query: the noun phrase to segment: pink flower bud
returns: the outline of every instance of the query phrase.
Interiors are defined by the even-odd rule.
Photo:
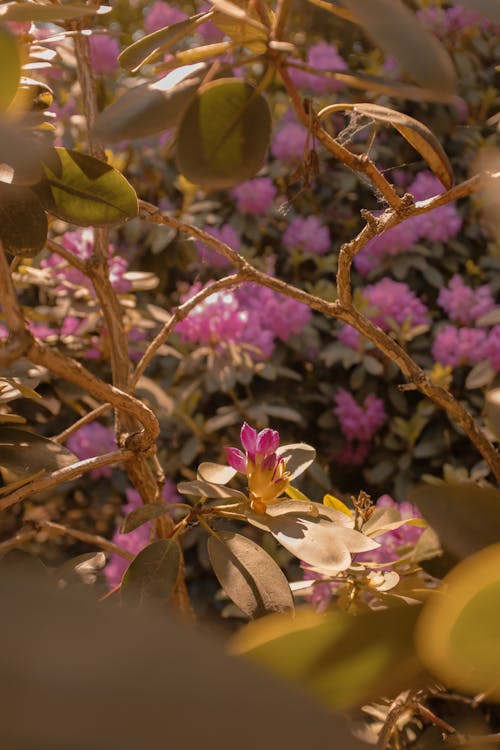
[[[226,447],[225,450],[226,459],[229,465],[237,471],[242,473],[246,473],[247,463],[246,457],[239,449],[232,447]]]

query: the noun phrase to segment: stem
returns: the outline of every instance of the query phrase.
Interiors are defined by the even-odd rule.
[[[101,536],[92,534],[57,523],[50,521],[43,521],[39,523],[39,527],[45,529],[52,531],[60,535],[69,536],[77,539],[91,545],[99,547],[106,551],[119,556],[129,561],[133,560],[136,555],[124,549],[107,539]]]
[[[24,532],[20,532],[13,537],[0,543],[0,554],[2,555],[6,553],[10,550],[16,548],[21,545],[35,538],[38,532],[32,529]]]

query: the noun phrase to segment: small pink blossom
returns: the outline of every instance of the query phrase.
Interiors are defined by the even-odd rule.
[[[495,304],[491,288],[488,284],[479,287],[475,289],[465,285],[461,276],[455,274],[451,279],[447,288],[441,289],[438,298],[438,303],[447,313],[451,320],[464,325],[474,323],[486,314],[490,312],[495,308]]]
[[[111,452],[117,450],[117,445],[113,431],[98,422],[94,422],[80,428],[69,437],[66,444],[69,450],[73,453],[81,460]],[[110,465],[99,468],[93,470],[90,475],[94,480],[103,477],[110,477],[114,468]]]
[[[177,23],[184,20],[189,16],[178,8],[160,0],[156,0],[152,7],[146,12],[144,24],[146,32],[149,34],[160,29]]]
[[[341,431],[347,439],[353,441],[370,442],[388,418],[384,407],[383,401],[372,393],[368,394],[365,399],[363,405],[359,404],[350,393],[343,388],[339,388],[335,397],[335,406],[333,411],[339,420]]]
[[[436,362],[453,367],[475,364],[490,356],[490,351],[487,346],[487,335],[484,329],[478,329],[465,327],[457,328],[452,325],[445,325],[437,332],[432,349],[432,353]]]
[[[117,40],[107,35],[99,34],[93,34],[90,38],[89,42],[90,48],[90,59],[94,73],[102,75],[106,75],[111,73],[119,67],[118,58],[120,52],[120,48]]]
[[[299,216],[292,219],[282,238],[283,246],[288,249],[299,249],[305,252],[317,255],[323,255],[328,252],[331,246],[331,240],[328,228],[322,224],[318,217],[311,215],[306,218]]]
[[[271,153],[275,158],[288,163],[299,162],[304,156],[304,152],[308,136],[307,130],[301,125],[295,122],[289,122],[282,126],[278,131],[274,137],[271,148]]]
[[[244,182],[235,187],[231,192],[237,203],[237,210],[243,213],[249,213],[259,215],[267,214],[271,210],[277,191],[276,187],[270,178],[266,177],[260,177]]]
[[[347,64],[340,55],[335,45],[324,42],[318,42],[308,50],[306,61],[308,65],[320,71],[339,72],[347,70]],[[336,91],[344,87],[344,84],[336,79],[323,76],[297,68],[289,67],[288,71],[291,79],[298,88],[308,90],[319,95]]]

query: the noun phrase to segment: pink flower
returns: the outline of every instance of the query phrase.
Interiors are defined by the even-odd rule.
[[[406,323],[414,327],[420,325],[427,325],[429,321],[427,308],[405,283],[395,281],[385,278],[375,284],[367,286],[362,293],[373,309],[368,315],[372,321],[386,331],[391,329],[391,319],[401,326]]]
[[[374,550],[362,553],[355,559],[359,561],[371,561],[381,563],[396,561],[416,545],[425,528],[409,524],[405,524],[375,538],[382,545]],[[383,495],[377,500],[376,508],[392,508],[398,510],[403,520],[422,517],[417,507],[406,501],[398,504],[388,495]]]
[[[491,330],[485,343],[484,352],[485,356],[489,358],[492,368],[497,371],[500,371],[500,325],[496,325]]]
[[[226,458],[230,466],[238,471],[247,475],[252,509],[261,512],[265,512],[265,505],[278,503],[289,484],[289,474],[286,470],[286,462],[276,454],[280,441],[280,437],[277,431],[267,428],[257,433],[257,431],[245,422],[241,428],[240,437],[241,443],[245,453],[236,448],[225,448]]]
[[[89,42],[90,48],[90,57],[92,66],[94,73],[104,75],[112,73],[119,66],[118,59],[120,52],[120,48],[117,40],[107,35],[99,34],[93,34],[90,38]]]
[[[171,6],[161,0],[156,0],[152,7],[146,12],[144,26],[148,34],[160,29],[174,24],[186,19],[188,16],[178,8]]]
[[[285,162],[299,162],[303,157],[308,135],[307,130],[301,125],[295,122],[288,122],[275,134],[271,148],[271,153],[275,158]]]
[[[450,325],[446,325],[437,332],[432,349],[433,358],[441,364],[456,367],[462,365],[472,365],[489,357],[491,352],[487,345],[487,335],[484,330],[464,327],[460,328]]]
[[[318,255],[324,255],[331,248],[331,241],[329,231],[316,216],[312,215],[305,218],[298,216],[293,218],[285,232],[282,240],[284,248],[291,249],[299,249],[306,252]]]
[[[362,406],[358,404],[352,395],[343,388],[339,388],[335,397],[335,406],[333,411],[339,419],[341,430],[345,437],[352,441],[370,442],[374,436],[380,429],[387,419],[383,401],[371,393],[366,397]]]
[[[306,61],[308,65],[318,70],[334,72],[341,72],[347,70],[347,66],[344,60],[340,55],[335,45],[331,45],[325,42],[319,42],[311,47],[308,52]],[[293,82],[298,88],[305,89],[320,95],[336,91],[344,87],[343,83],[333,78],[324,77],[314,73],[301,70],[297,68],[289,67],[289,74]]]
[[[66,444],[69,450],[73,453],[81,460],[111,452],[117,449],[117,445],[113,431],[98,422],[93,422],[80,428],[69,437]],[[113,468],[112,466],[106,466],[93,470],[89,475],[94,479],[111,476]]]
[[[241,241],[239,236],[230,224],[224,224],[218,227],[212,226],[205,226],[204,230],[215,238],[220,240],[238,252],[241,250]],[[195,245],[198,251],[201,260],[205,263],[215,268],[224,267],[230,263],[226,257],[206,245],[200,241],[196,241]]]
[[[474,323],[483,316],[492,311],[495,307],[491,287],[487,284],[474,289],[465,285],[462,278],[456,273],[451,279],[447,287],[440,290],[437,302],[448,314],[451,320],[465,325]]]
[[[277,189],[270,178],[266,177],[252,179],[240,184],[231,191],[233,196],[237,202],[237,210],[243,213],[250,213],[259,215],[268,213],[272,207],[273,201],[277,193]]]

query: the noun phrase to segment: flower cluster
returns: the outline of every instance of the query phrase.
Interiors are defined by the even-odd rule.
[[[308,136],[307,130],[299,123],[292,121],[286,123],[279,129],[274,137],[271,147],[271,152],[274,158],[287,163],[299,162],[303,158]]]
[[[461,227],[462,221],[454,204],[450,203],[423,214],[410,218],[396,226],[370,240],[355,257],[354,264],[359,273],[366,275],[375,269],[381,260],[389,256],[397,255],[409,249],[419,241],[424,240],[429,240],[433,242],[446,242],[456,236]],[[408,187],[408,192],[412,194],[416,201],[423,201],[443,192],[443,185],[436,177],[429,172],[424,171],[419,174]]]
[[[324,42],[319,43],[312,45],[308,51],[306,61],[309,66],[321,71],[330,71],[341,72],[347,70],[347,64],[339,53],[335,45]],[[292,80],[297,88],[306,90],[319,95],[336,91],[343,87],[343,83],[333,78],[325,77],[311,72],[305,71],[299,69],[289,68],[289,73]]]
[[[266,214],[271,210],[277,191],[276,187],[270,178],[266,177],[260,177],[240,183],[239,185],[232,190],[232,194],[237,203],[237,210],[243,213],[248,213],[260,215]]]
[[[384,406],[383,401],[372,393],[367,395],[362,405],[358,403],[352,395],[343,388],[339,388],[335,397],[335,404],[333,411],[339,421],[342,433],[346,439],[345,445],[334,457],[335,461],[342,465],[358,466],[364,463],[370,451],[371,443],[373,438],[387,420],[387,416]]]
[[[434,7],[430,6],[417,11],[417,16],[421,22],[431,28],[436,35],[443,39],[453,34],[458,34],[467,29],[475,29],[479,28],[484,31],[490,30],[498,25],[490,21],[481,14],[480,10],[476,11],[469,9],[459,4],[448,8]]]
[[[483,316],[492,311],[495,307],[491,288],[489,284],[482,285],[476,289],[466,286],[461,276],[456,273],[449,281],[448,287],[441,289],[437,300],[438,304],[445,310],[451,320],[457,323],[464,325],[475,323]]]
[[[51,269],[51,274],[58,281],[57,292],[73,294],[78,289],[85,289],[90,297],[95,297],[95,292],[90,281],[86,276],[55,253],[52,253],[49,257],[41,261],[41,267]],[[92,228],[80,228],[72,232],[66,232],[60,239],[63,246],[78,258],[83,261],[90,259],[92,255],[94,243],[94,233]],[[115,291],[120,294],[129,293],[131,286],[130,282],[124,277],[128,269],[128,262],[123,258],[115,254],[115,249],[111,245],[110,249],[109,268],[110,280]]]
[[[263,359],[270,356],[275,347],[276,338],[286,342],[292,334],[299,333],[310,320],[311,313],[308,307],[291,299],[286,298],[267,288],[254,284],[247,284],[233,291],[220,291],[209,296],[192,311],[189,316],[177,325],[176,330],[183,340],[196,344],[210,345],[222,350],[227,342],[245,344],[251,347],[252,354],[256,360]],[[182,297],[182,301],[189,299],[202,288],[201,284],[195,283],[187,294]]]
[[[392,330],[396,326],[401,327],[406,326],[413,328],[417,326],[429,324],[429,317],[427,308],[422,302],[411,290],[407,284],[384,277],[382,280],[372,285],[368,285],[363,291],[361,296],[366,306],[365,315],[384,331]],[[348,325],[344,325],[339,332],[339,340],[347,347],[357,350],[364,340],[360,333]]]
[[[237,252],[241,251],[241,239],[233,227],[229,224],[225,224],[218,226],[205,226],[204,230],[213,237],[225,243]],[[219,268],[227,266],[229,262],[227,258],[214,250],[201,241],[196,241],[195,245],[201,260],[207,264],[214,268]]]
[[[90,56],[93,72],[100,75],[107,75],[111,73],[119,67],[118,58],[120,51],[120,47],[118,41],[114,38],[107,35],[95,34],[90,37],[89,43],[90,51]]]
[[[113,431],[98,422],[94,422],[83,426],[72,434],[68,439],[66,444],[68,449],[73,453],[81,460],[87,459],[113,451],[117,449],[117,445]],[[94,479],[111,476],[113,466],[105,466],[91,471],[90,476]]]
[[[157,0],[147,12],[145,13],[144,26],[148,34],[152,33],[160,29],[180,22],[186,19],[188,15],[176,7],[170,5],[162,0]]]
[[[288,249],[299,249],[307,253],[311,253],[317,255],[324,255],[331,248],[331,241],[328,228],[316,216],[312,215],[305,218],[300,216],[294,217],[283,235],[283,246]]]
[[[111,540],[125,551],[137,555],[150,542],[152,531],[152,522],[147,522],[127,534],[122,534],[118,526]],[[117,554],[112,554],[105,570],[105,574],[109,587],[113,588],[120,583],[129,563],[125,558]],[[141,495],[134,489],[128,488],[126,492],[127,503],[123,507],[123,512],[125,516],[142,505]],[[169,503],[181,502],[181,498],[176,491],[175,484],[167,478],[162,493],[162,501]]]
[[[257,431],[245,422],[241,428],[240,437],[245,454],[240,449],[232,447],[225,447],[225,453],[228,464],[237,471],[247,476],[250,499],[252,509],[259,512],[265,512],[266,505],[274,504],[284,499],[283,494],[289,485],[290,476],[286,469],[286,460],[277,454],[280,443],[280,437],[277,431],[267,428],[257,433]]]

